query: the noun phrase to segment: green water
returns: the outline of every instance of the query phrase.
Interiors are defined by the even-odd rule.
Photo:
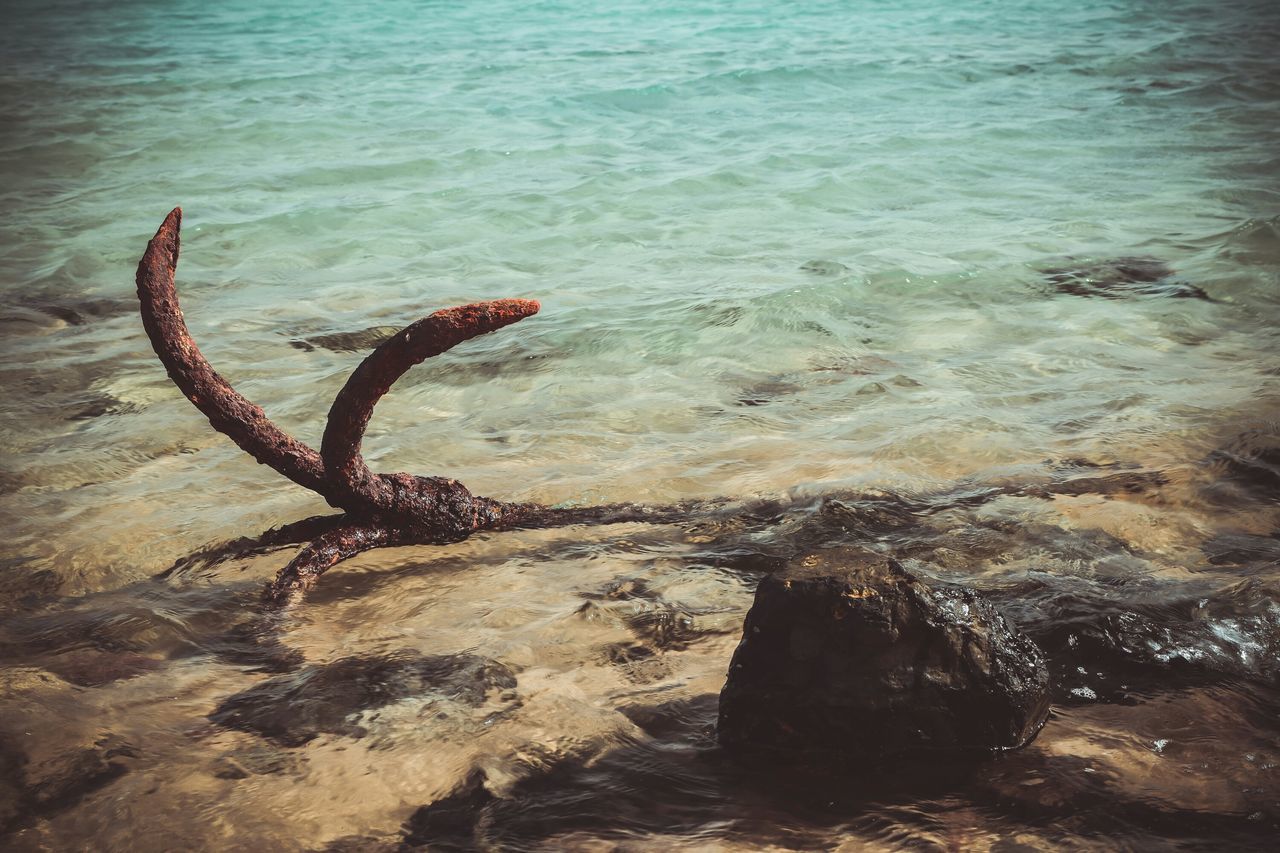
[[[999,517],[1113,534],[1144,557],[1138,573],[1180,581],[1205,571],[1205,541],[1276,530],[1274,495],[1229,508],[1201,498],[1208,455],[1251,429],[1263,448],[1275,444],[1280,245],[1280,11],[1273,2],[1052,2],[393,3],[9,3],[0,26],[0,384],[0,510],[8,613],[51,613],[43,632],[68,638],[33,652],[28,623],[10,625],[6,731],[25,731],[51,707],[71,723],[44,727],[25,771],[107,733],[142,743],[127,775],[15,829],[20,844],[75,845],[113,825],[112,846],[163,849],[138,827],[195,808],[182,833],[200,850],[262,837],[308,850],[349,834],[392,832],[411,810],[445,793],[464,769],[582,729],[575,756],[613,742],[617,685],[589,651],[605,641],[569,618],[580,590],[628,572],[658,581],[689,555],[680,531],[579,531],[586,553],[524,533],[443,550],[443,559],[487,565],[459,587],[407,568],[437,559],[431,549],[374,553],[330,578],[381,577],[388,587],[317,604],[285,636],[312,661],[407,645],[439,653],[470,650],[527,667],[520,689],[555,700],[473,754],[466,737],[443,738],[451,765],[426,769],[411,725],[359,759],[339,740],[300,760],[313,771],[252,776],[233,805],[215,808],[228,784],[201,763],[227,747],[225,732],[186,742],[218,700],[262,677],[146,634],[125,644],[161,670],[93,687],[64,687],[51,660],[88,643],[57,615],[86,606],[101,620],[172,618],[185,636],[211,632],[158,602],[148,579],[194,549],[323,510],[322,502],[254,463],[206,424],[164,377],[137,320],[132,268],[168,209],[185,208],[179,289],[192,333],[214,366],[288,431],[315,446],[331,399],[361,355],[294,342],[378,326],[399,327],[442,306],[513,295],[541,300],[540,315],[415,368],[379,406],[364,447],[374,469],[454,476],[482,495],[555,504],[758,497],[798,502],[841,489],[930,492],[959,482],[1043,477],[1057,459],[1083,459],[1163,471],[1175,490],[1160,503],[1059,501],[1051,508],[1005,507]],[[1129,256],[1154,257],[1213,299],[1085,298],[1056,291],[1043,270]],[[688,697],[718,690],[734,637],[715,635],[654,682]],[[711,579],[685,567],[669,587],[740,623],[753,578]],[[1250,783],[1271,806],[1179,791],[1165,799],[1191,811],[1279,815],[1274,775]],[[636,844],[765,843],[748,831],[715,833],[710,811],[705,830],[629,829]],[[280,554],[174,584],[256,585],[288,558]],[[1087,562],[1029,540],[1007,566],[1074,572]],[[820,824],[811,838],[895,844],[897,830]],[[976,844],[1023,831],[989,815],[956,819]],[[385,782],[363,807],[343,792],[364,774],[420,776],[420,784]],[[1158,771],[1133,762],[1113,772],[1127,790]],[[1049,744],[1099,743],[1094,720]],[[141,798],[149,776],[168,780],[159,805]],[[331,807],[302,804],[297,790],[324,791]],[[1249,574],[1275,583],[1265,554]],[[445,596],[432,615],[411,602]]]

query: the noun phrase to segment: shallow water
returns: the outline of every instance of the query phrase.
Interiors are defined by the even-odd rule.
[[[0,329],[3,333],[0,505],[8,535],[0,552],[0,819],[12,848],[228,848],[363,849],[427,843],[506,848],[934,848],[1263,846],[1280,823],[1280,545],[1280,367],[1275,358],[1280,307],[1280,15],[1273,3],[962,3],[666,4],[413,4],[17,3],[0,30]],[[757,578],[804,549],[852,541],[895,554],[923,576],[983,588],[1046,649],[1055,673],[1055,714],[1033,747],[977,767],[902,769],[887,779],[739,767],[713,748],[715,701]],[[729,497],[731,504],[672,525],[618,525],[488,534],[454,546],[373,551],[330,572],[307,603],[268,619],[256,595],[290,550],[159,574],[195,550],[325,509],[216,434],[167,381],[139,326],[131,276],[147,239],[175,203],[185,208],[179,287],[190,328],[212,363],[286,430],[315,445],[331,399],[370,342],[343,335],[405,324],[441,306],[511,295],[540,299],[541,314],[417,367],[380,403],[364,447],[373,468],[455,476],[481,495],[565,505]],[[1061,287],[1063,269],[1106,282],[1123,257],[1169,273],[1090,296]],[[362,671],[387,680],[356,707],[293,689]],[[304,721],[287,729],[238,727],[217,709],[259,686],[241,702]],[[516,682],[455,673],[459,654],[498,662]],[[1136,476],[1134,490],[1090,481]]]

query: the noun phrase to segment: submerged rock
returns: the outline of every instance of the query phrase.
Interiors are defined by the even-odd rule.
[[[212,771],[215,777],[227,779],[242,779],[254,775],[269,775],[297,772],[300,763],[295,753],[260,742],[260,745],[244,747],[228,751],[217,758],[213,764]]]
[[[83,297],[68,299],[56,296],[51,298],[33,300],[31,304],[33,308],[68,325],[77,326],[85,325],[101,319],[130,315],[136,313],[136,301],[130,298],[96,297]]]
[[[1248,430],[1235,438],[1227,446],[1214,450],[1202,464],[1210,476],[1204,489],[1208,496],[1216,502],[1231,504],[1245,503],[1280,504],[1280,429],[1271,426]]]
[[[799,268],[804,271],[823,276],[837,276],[847,274],[851,270],[845,265],[835,261],[819,259],[815,259],[806,262]]]
[[[1139,577],[1104,579],[1042,575],[992,591],[1015,613],[1050,661],[1057,703],[1133,702],[1155,692],[1251,681],[1262,686],[1280,684],[1280,589],[1269,579],[1251,578],[1213,590],[1214,580],[1198,584]]]
[[[1036,645],[1009,625],[991,604],[968,589],[932,589],[891,559],[855,548],[841,548],[803,556],[761,581],[720,698],[718,737],[724,747],[871,761],[901,754],[1019,748],[1032,740],[1047,719],[1049,679],[1044,657]]]
[[[48,817],[74,806],[88,795],[114,781],[129,771],[129,764],[118,759],[138,759],[142,754],[134,745],[113,734],[105,734],[92,743],[55,751],[39,760],[31,760],[17,739],[0,732],[0,832],[37,818]]]
[[[495,801],[495,797],[485,788],[486,776],[482,770],[473,770],[463,782],[447,796],[431,804],[421,807],[412,814],[404,825],[404,844],[410,848],[425,845],[434,848],[438,845],[444,848],[452,848],[457,845],[469,850],[474,840],[474,830],[484,807]]]
[[[99,394],[94,393],[69,401],[63,409],[63,417],[67,420],[89,420],[105,416],[134,413],[139,410],[140,406],[134,403],[126,402],[108,394]]]
[[[919,523],[919,508],[895,495],[884,493],[868,495],[864,498],[852,497],[846,499],[828,498],[821,502],[818,512],[818,521],[832,527],[836,527],[864,540],[893,534]]]
[[[64,328],[68,325],[66,321],[45,312],[20,306],[11,306],[0,309],[0,331],[8,338],[20,336],[33,336],[46,335]]]
[[[162,662],[154,658],[128,651],[107,652],[96,649],[76,649],[59,655],[45,662],[46,668],[70,683],[87,687],[96,687],[158,670],[163,666]]]
[[[289,341],[292,347],[306,351],[312,351],[317,348],[321,348],[340,353],[357,352],[365,350],[372,350],[399,332],[401,327],[393,326],[376,326],[353,332],[343,332],[321,335]]]
[[[63,579],[53,570],[34,568],[34,557],[20,556],[0,560],[0,613],[31,611],[54,599],[63,583]],[[5,638],[0,635],[0,652],[7,652]]]
[[[121,757],[138,758],[142,754],[136,747],[117,736],[108,734],[100,738],[91,745],[58,754],[38,764],[28,765],[26,769],[26,786],[31,803],[36,810],[53,810],[73,805],[88,793],[105,785],[126,773],[129,766],[116,760]]]
[[[513,671],[499,662],[469,654],[433,656],[402,652],[382,657],[351,657],[270,679],[225,700],[209,718],[215,722],[230,728],[257,733],[287,746],[301,746],[324,732],[359,737],[366,733],[351,717],[363,711],[382,707],[401,699],[431,693],[473,706],[483,704],[490,689],[511,689],[517,684]]]
[[[1175,271],[1165,263],[1155,258],[1143,256],[1115,258],[1048,269],[1043,273],[1059,293],[1089,297],[1120,298],[1131,296],[1159,296],[1175,298],[1192,298],[1214,301],[1203,289],[1187,282],[1174,279]]]
[[[36,296],[21,300],[25,304],[10,304],[0,308],[0,329],[7,335],[44,335],[74,326],[81,326],[103,319],[130,314],[136,312],[136,302],[130,299],[121,299],[97,297],[85,297],[68,299],[63,295],[52,294],[46,297]]]

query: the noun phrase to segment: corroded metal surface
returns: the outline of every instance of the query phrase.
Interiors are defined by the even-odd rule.
[[[341,526],[324,533],[305,546],[285,568],[281,570],[265,592],[265,597],[269,603],[282,604],[310,588],[324,572],[341,561],[371,549],[403,544],[416,544],[418,540],[408,531],[375,522]]]
[[[435,312],[393,335],[360,364],[332,404],[320,454],[274,425],[261,409],[238,393],[205,359],[187,329],[177,297],[175,275],[180,249],[181,208],[175,208],[164,220],[139,263],[136,279],[143,325],[160,360],[179,389],[209,420],[211,425],[259,461],[323,497],[346,514],[311,518],[267,533],[252,543],[234,543],[228,552],[311,540],[266,590],[266,599],[277,604],[310,587],[327,568],[362,551],[394,544],[440,544],[462,540],[477,530],[511,525],[525,518],[545,518],[551,510],[528,505],[510,504],[474,495],[457,480],[400,473],[387,475],[370,472],[360,453],[361,441],[375,404],[409,368],[468,339],[496,330],[536,313],[540,306],[534,300],[508,299],[466,305]]]
[[[143,323],[152,345],[172,380],[189,400],[207,417],[214,429],[225,434],[260,463],[269,466],[295,482],[328,498],[334,491],[325,477],[322,460],[316,451],[290,436],[274,424],[260,408],[239,394],[206,360],[189,334],[176,294],[175,275],[180,249],[181,208],[175,208],[166,218],[149,244],[138,266],[136,281]]]
[[[537,313],[540,304],[526,299],[508,299],[444,309],[413,323],[382,344],[359,364],[332,403],[320,451],[328,479],[345,491],[344,497],[353,504],[414,523],[439,514],[437,509],[453,502],[463,518],[431,518],[430,526],[469,524],[471,530],[481,521],[464,518],[472,514],[469,492],[459,482],[437,478],[424,478],[401,474],[383,478],[369,470],[360,453],[361,441],[376,403],[409,368],[470,338],[496,330]],[[500,507],[483,507],[496,517],[501,515]]]

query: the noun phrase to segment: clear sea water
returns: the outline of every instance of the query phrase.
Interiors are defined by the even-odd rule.
[[[1270,0],[850,2],[157,2],[21,2],[6,3],[0,21],[0,438],[0,580],[0,820],[14,849],[385,849],[423,839],[412,817],[480,769],[491,799],[465,808],[456,843],[501,849],[687,849],[1180,847],[1256,841],[1280,822],[1279,670],[1280,496],[1280,6]],[[150,236],[173,205],[185,208],[179,288],[190,329],[212,363],[286,430],[317,445],[330,401],[362,353],[306,340],[409,322],[440,307],[513,295],[541,300],[540,315],[416,367],[379,406],[364,447],[373,468],[455,476],[481,495],[554,504],[760,498],[801,509],[834,493],[933,494],[967,483],[1042,482],[1067,465],[1156,472],[1165,485],[1139,495],[1004,499],[928,522],[929,555],[893,535],[875,540],[923,574],[998,590],[1029,579],[1087,584],[1121,621],[1141,589],[1157,634],[1185,598],[1205,600],[1194,638],[1244,662],[1213,664],[1213,649],[1164,639],[1170,686],[1110,695],[1091,682],[1063,681],[1054,718],[1031,748],[937,790],[845,795],[846,777],[754,784],[724,766],[706,731],[759,567],[725,567],[745,546],[694,525],[627,525],[484,535],[457,546],[372,552],[339,567],[272,634],[311,667],[356,655],[475,653],[517,669],[516,700],[479,710],[427,693],[364,712],[362,736],[330,732],[294,747],[210,722],[217,704],[269,676],[220,652],[223,632],[290,551],[153,578],[194,550],[324,510],[323,502],[258,465],[213,431],[168,382],[137,321],[132,272]],[[1045,272],[1127,257],[1155,258],[1211,300],[1128,293],[1094,299],[1059,291]],[[619,657],[646,613],[689,622],[687,640]],[[618,579],[641,579],[652,595],[584,606]],[[1013,597],[1003,603],[1034,627],[1054,620]],[[990,530],[1004,531],[1002,551],[969,548]],[[764,554],[783,534],[765,529],[750,541]]]

